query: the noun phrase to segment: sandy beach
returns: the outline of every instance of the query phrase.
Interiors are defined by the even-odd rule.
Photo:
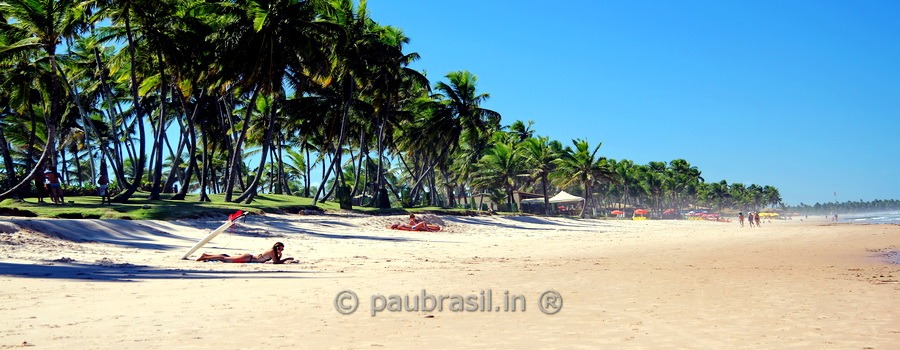
[[[437,233],[396,231],[384,227],[405,218],[333,213],[321,215],[252,215],[195,253],[260,254],[278,241],[286,243],[285,255],[300,259],[294,264],[232,264],[179,259],[192,245],[222,223],[224,218],[179,221],[71,220],[0,218],[0,315],[0,348],[151,348],[206,349],[216,347],[249,349],[276,348],[346,349],[411,348],[807,348],[890,349],[900,343],[900,266],[889,261],[900,248],[900,225],[857,225],[811,220],[778,220],[753,229],[733,223],[694,221],[613,221],[531,217],[453,216],[431,217],[445,228]]]

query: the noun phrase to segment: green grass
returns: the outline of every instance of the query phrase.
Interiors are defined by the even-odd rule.
[[[48,203],[37,203],[37,198],[27,198],[22,202],[10,198],[0,203],[0,215],[16,215],[15,210],[25,215],[50,218],[88,218],[111,219],[129,219],[138,220],[151,219],[168,220],[214,216],[225,216],[239,209],[252,213],[295,213],[303,209],[326,210],[336,210],[339,204],[328,202],[312,205],[312,199],[283,195],[257,195],[251,204],[224,202],[224,195],[210,195],[212,202],[198,202],[199,195],[188,195],[184,201],[169,200],[170,195],[162,195],[163,199],[153,201],[145,199],[148,194],[138,192],[125,204],[116,203],[101,206],[99,196],[85,196],[65,197],[66,203],[62,205],[51,204],[49,198],[45,199]]]
[[[268,194],[256,196],[251,204],[224,202],[224,194],[210,195],[212,202],[198,202],[199,195],[188,195],[184,201],[170,200],[171,195],[163,194],[161,200],[147,200],[148,193],[137,192],[126,204],[115,203],[101,206],[99,196],[79,196],[65,197],[66,203],[62,205],[51,204],[50,199],[46,198],[47,203],[37,203],[37,198],[27,198],[23,201],[8,199],[0,203],[0,215],[31,216],[50,218],[91,218],[96,219],[169,220],[204,217],[223,217],[240,209],[254,214],[271,213],[295,213],[306,208],[319,211],[340,211],[338,202],[320,202],[313,206],[312,199],[293,196]],[[434,207],[400,208],[380,209],[367,207],[353,206],[354,212],[376,215],[412,213],[428,213],[452,215],[478,215],[471,210]]]

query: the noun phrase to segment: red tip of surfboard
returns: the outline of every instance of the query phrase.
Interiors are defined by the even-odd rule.
[[[243,215],[243,211],[241,210],[239,210],[234,213],[230,215],[229,216],[229,221],[233,221],[235,220]]]

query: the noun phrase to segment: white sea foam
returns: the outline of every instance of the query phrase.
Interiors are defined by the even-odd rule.
[[[841,220],[853,223],[866,224],[900,224],[900,211],[893,211],[891,212],[863,213],[849,214],[842,215]]]

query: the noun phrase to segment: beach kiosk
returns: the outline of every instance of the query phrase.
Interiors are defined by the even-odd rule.
[[[580,206],[583,213],[584,205],[584,198],[572,195],[562,190],[560,193],[548,199],[549,203],[556,206],[558,213],[565,215],[573,215],[578,208]],[[543,203],[543,198],[531,198],[529,199],[523,199],[521,203]]]

